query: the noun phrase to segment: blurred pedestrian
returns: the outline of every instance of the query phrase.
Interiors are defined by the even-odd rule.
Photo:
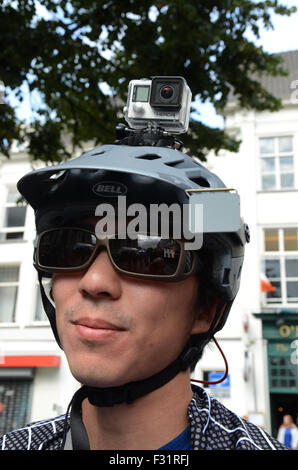
[[[290,449],[294,450],[298,450],[298,429],[296,425],[294,423],[293,419],[291,415],[288,414],[283,416],[283,422],[278,431],[277,439],[287,447]]]

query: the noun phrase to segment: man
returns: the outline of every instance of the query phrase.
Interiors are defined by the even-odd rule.
[[[71,372],[83,386],[75,394],[65,415],[33,424],[3,436],[0,445],[4,449],[89,449],[93,450],[132,449],[283,449],[282,445],[257,427],[244,421],[207,394],[205,390],[190,383],[190,373],[201,356],[204,346],[224,324],[239,287],[245,244],[249,237],[247,228],[240,219],[239,226],[229,229],[229,212],[233,212],[232,199],[224,196],[231,193],[219,178],[187,155],[169,148],[119,145],[114,144],[97,148],[63,164],[38,170],[22,177],[18,189],[35,211],[37,234],[34,263],[38,271],[44,306],[57,341],[66,354]],[[177,213],[168,225],[169,233],[164,236],[161,217],[154,231],[144,228],[153,218],[148,209],[163,203],[168,207],[175,203],[188,208],[196,191],[202,196],[220,195],[216,226],[213,214],[206,214],[204,228],[213,223],[213,228],[205,233],[202,244],[195,244],[186,232],[177,237]],[[132,210],[123,215],[123,199],[128,209],[137,203],[148,210],[138,222],[143,228],[139,234],[131,224]],[[105,212],[115,215],[115,224],[101,224]]]

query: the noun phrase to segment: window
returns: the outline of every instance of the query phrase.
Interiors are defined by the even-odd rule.
[[[297,394],[298,380],[298,370],[296,362],[296,353],[294,345],[286,341],[272,341],[270,340],[267,347],[268,357],[270,393],[291,393]]]
[[[297,389],[296,379],[297,375],[297,369],[296,365],[291,362],[290,356],[286,357],[275,356],[271,356],[270,359],[269,366],[270,386],[271,390],[279,388],[283,389],[287,388],[296,391]]]
[[[5,201],[0,237],[0,241],[20,239],[23,239],[26,213],[26,205],[18,202],[21,197],[17,189],[13,188],[9,188],[7,194],[6,203]]]
[[[0,323],[5,322],[15,322],[15,309],[18,289],[19,273],[19,266],[0,266]]]
[[[48,318],[44,310],[41,296],[39,287],[39,283],[36,288],[36,299],[35,312],[35,316],[34,321],[48,321]]]
[[[28,421],[28,415],[32,380],[22,380],[4,379],[0,378],[0,400],[2,407],[0,423],[0,436],[8,432],[22,427],[26,425]]]
[[[298,228],[270,228],[264,230],[264,255],[262,260],[263,264],[262,269],[266,276],[276,291],[266,293],[266,304],[298,304]]]
[[[261,186],[263,190],[289,189],[294,188],[295,184],[294,154],[293,151],[293,140],[292,136],[285,136],[283,137],[277,137],[261,138],[259,142],[259,149],[261,161]]]

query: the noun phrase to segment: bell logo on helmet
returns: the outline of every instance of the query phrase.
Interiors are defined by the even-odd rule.
[[[114,181],[101,181],[94,185],[92,189],[94,193],[100,196],[109,197],[113,197],[122,196],[126,194],[127,192],[127,187],[122,183]]]

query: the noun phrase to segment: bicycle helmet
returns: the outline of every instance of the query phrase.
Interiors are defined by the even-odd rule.
[[[141,145],[124,145],[117,143],[94,148],[78,157],[57,165],[45,167],[26,174],[18,183],[18,190],[35,211],[37,234],[54,227],[61,227],[70,221],[87,214],[94,215],[95,208],[103,201],[113,202],[117,196],[126,194],[128,204],[136,202],[146,205],[165,203],[190,204],[190,194],[196,191],[208,192],[227,189],[221,179],[190,156],[172,148]],[[89,387],[87,394],[90,402],[97,406],[111,406],[116,403],[129,402],[161,386],[176,375],[180,370],[185,370],[196,362],[200,356],[204,346],[224,325],[239,288],[241,269],[243,264],[245,243],[249,240],[248,228],[241,218],[239,227],[231,231],[204,234],[202,250],[208,253],[208,262],[212,287],[220,301],[217,313],[208,332],[192,337],[175,362],[154,376],[144,380],[119,387],[100,389]],[[55,319],[55,306],[49,295],[45,292],[42,280],[49,275],[39,270],[39,278],[44,308],[58,343],[61,347]]]

